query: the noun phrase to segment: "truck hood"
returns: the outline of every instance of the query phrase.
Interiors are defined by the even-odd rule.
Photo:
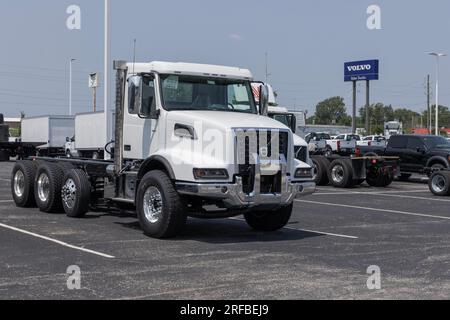
[[[268,117],[252,114],[233,112],[209,111],[173,111],[168,113],[168,119],[174,121],[178,121],[183,124],[188,124],[192,125],[197,122],[202,122],[208,125],[216,128],[220,128],[226,131],[226,130],[236,128],[257,128],[285,130],[290,130],[285,125]]]

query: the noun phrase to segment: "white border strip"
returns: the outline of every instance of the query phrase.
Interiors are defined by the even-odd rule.
[[[356,206],[339,204],[333,203],[320,202],[303,200],[296,200],[296,202],[314,204],[326,206],[340,207],[356,209],[371,211],[390,213],[406,215],[412,216],[423,217],[432,218],[437,219],[450,220],[450,217],[440,216],[425,214],[407,212],[394,210],[382,209],[373,208]]]
[[[76,246],[57,240],[44,236],[34,233],[21,229],[10,226],[0,223],[0,227],[1,227],[28,235],[48,241],[58,244],[65,247],[81,251],[99,256],[110,259],[114,259],[116,257],[109,255],[91,250]]]

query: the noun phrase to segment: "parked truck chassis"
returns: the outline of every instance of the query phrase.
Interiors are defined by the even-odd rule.
[[[327,157],[319,155],[313,155],[312,158],[315,168],[315,172],[314,179],[317,185],[322,186],[330,184],[337,188],[351,188],[366,182],[371,186],[376,187],[388,187],[398,175],[398,158],[394,157],[380,157],[376,156],[356,157],[351,157],[337,156]]]

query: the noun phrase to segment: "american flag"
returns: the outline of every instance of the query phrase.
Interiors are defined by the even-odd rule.
[[[261,83],[253,83],[252,85],[252,89],[254,97],[256,102],[259,102],[260,94],[260,89],[262,85]]]

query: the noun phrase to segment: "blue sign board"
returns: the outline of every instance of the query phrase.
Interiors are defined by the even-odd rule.
[[[349,62],[345,63],[345,80],[343,80],[347,82],[352,81],[379,80],[379,60],[366,60],[368,61],[363,61]]]

